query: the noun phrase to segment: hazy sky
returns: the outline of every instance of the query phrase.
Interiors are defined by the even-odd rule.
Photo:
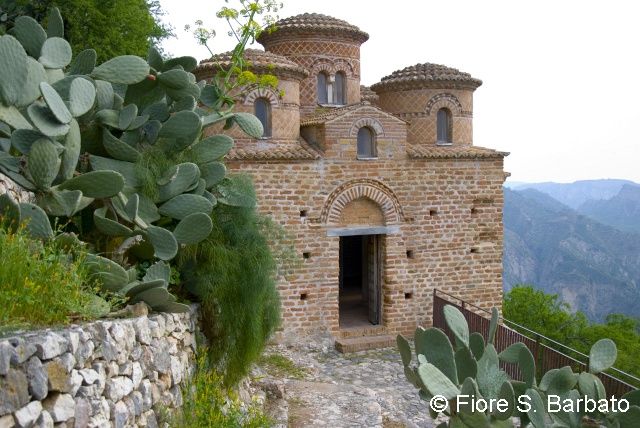
[[[474,95],[474,144],[511,152],[504,165],[514,181],[551,181],[568,182],[581,179],[622,178],[640,182],[640,24],[640,3],[629,0],[592,1],[540,0],[531,1],[425,0],[362,1],[358,0],[283,0],[284,8],[278,13],[281,18],[305,12],[318,12],[346,20],[369,33],[370,38],[361,49],[362,83],[368,85],[375,83],[382,77],[406,66],[426,62],[444,64],[470,73],[484,82]],[[208,52],[183,30],[184,25],[199,19],[219,31],[213,46],[215,52],[229,50],[233,45],[226,33],[226,24],[215,18],[215,12],[225,3],[221,0],[161,0],[168,21],[175,27],[178,38],[167,41],[164,46],[172,55],[192,55],[200,60],[208,57]]]

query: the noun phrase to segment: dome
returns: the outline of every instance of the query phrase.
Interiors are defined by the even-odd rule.
[[[395,71],[391,74],[382,78],[381,81],[371,86],[371,89],[378,93],[393,90],[398,90],[438,87],[457,88],[470,89],[474,90],[482,84],[481,80],[474,78],[468,73],[462,72],[457,69],[437,64],[426,63],[405,67],[404,69]]]
[[[246,49],[244,53],[244,58],[247,62],[246,68],[255,72],[273,74],[277,76],[286,76],[301,79],[306,78],[309,74],[307,70],[283,56],[257,49]],[[211,59],[201,61],[195,73],[201,74],[209,70],[217,71],[219,66],[225,69],[229,66],[232,56],[232,52],[230,51],[214,55]]]
[[[363,101],[367,101],[373,103],[377,102],[379,98],[377,94],[369,87],[362,85],[360,86],[360,90],[361,100]]]
[[[363,44],[369,38],[368,34],[357,27],[345,21],[325,15],[316,13],[305,13],[279,20],[275,24],[275,30],[270,32],[269,30],[263,32],[258,36],[257,41],[264,45],[266,43],[283,35],[301,33],[325,33],[334,36],[338,34],[351,38]]]

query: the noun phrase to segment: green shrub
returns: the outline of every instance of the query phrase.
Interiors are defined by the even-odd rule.
[[[205,353],[200,353],[195,370],[192,376],[185,384],[183,388],[183,406],[171,420],[169,426],[176,427],[201,428],[199,427],[222,428],[246,427],[248,428],[269,427],[271,423],[268,417],[264,415],[256,405],[251,405],[244,409],[235,394],[224,386],[223,379],[215,370],[211,370]]]
[[[44,243],[33,239],[21,228],[13,234],[0,227],[0,324],[3,329],[26,326],[41,326],[55,324],[63,324],[77,318],[86,319],[95,316],[93,291],[88,285],[87,272],[82,268],[81,260],[72,261],[68,254],[60,251],[49,242]]]
[[[640,353],[640,320],[620,314],[610,314],[604,323],[589,322],[585,314],[579,311],[572,313],[570,306],[560,300],[558,294],[547,294],[528,285],[520,285],[515,287],[504,296],[503,315],[507,319],[586,354],[594,343],[605,338],[610,338],[616,343],[619,353],[615,367],[640,378],[640,364],[637,357]],[[531,335],[526,331],[521,332],[526,335]],[[557,347],[551,343],[547,345]]]
[[[268,339],[280,322],[279,297],[275,283],[276,263],[261,228],[268,222],[253,208],[219,205],[212,217],[213,229],[208,238],[196,246],[185,250],[180,256],[182,276],[188,289],[201,302],[204,333],[214,346],[209,349],[209,361],[224,374],[225,385],[233,385],[249,372],[250,365],[258,359]],[[230,178],[231,186],[253,196],[253,186],[249,178],[241,175]]]

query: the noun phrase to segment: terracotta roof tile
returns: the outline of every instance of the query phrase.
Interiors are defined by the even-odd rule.
[[[263,44],[284,34],[299,33],[328,33],[334,35],[338,33],[352,37],[362,43],[368,40],[369,36],[366,32],[362,31],[358,27],[347,22],[330,16],[316,13],[304,13],[279,20],[275,24],[275,30],[271,32],[265,31],[258,36],[257,41]]]
[[[378,93],[396,89],[409,89],[425,87],[441,86],[445,85],[448,86],[475,89],[481,85],[482,81],[473,77],[468,73],[462,72],[457,69],[437,64],[425,63],[411,66],[395,71],[391,74],[382,78],[381,81],[371,86],[371,89]]]
[[[509,153],[477,146],[421,146],[414,145],[410,146],[407,146],[407,153],[410,158],[427,159],[456,159],[460,158],[464,159],[475,158],[501,158],[509,155]]]
[[[286,74],[295,76],[301,79],[306,77],[310,74],[306,69],[283,56],[257,49],[246,49],[244,57],[247,62],[248,69],[262,73],[268,73],[276,75]],[[217,71],[221,66],[224,70],[229,66],[232,55],[232,52],[226,52],[215,55],[209,59],[201,61],[195,73],[201,73],[208,70],[212,70]]]
[[[360,102],[362,103],[351,104],[346,106],[340,107],[324,107],[327,109],[325,111],[321,111],[312,116],[302,119],[300,126],[307,126],[321,124],[338,117],[349,112],[356,110],[364,106],[371,106],[370,102]]]

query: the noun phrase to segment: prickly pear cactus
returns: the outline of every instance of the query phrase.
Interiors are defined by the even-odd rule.
[[[111,254],[120,262],[172,260],[182,246],[196,244],[208,236],[212,228],[211,214],[216,204],[251,205],[254,199],[229,191],[222,160],[234,142],[224,135],[203,138],[203,128],[219,122],[234,123],[254,137],[262,136],[261,123],[252,115],[210,111],[199,107],[202,93],[212,92],[204,81],[198,82],[191,72],[197,64],[191,56],[166,60],[152,47],[147,60],[127,54],[96,65],[96,51],[86,49],[73,58],[71,48],[58,31],[46,31],[32,18],[22,17],[17,20],[11,34],[0,37],[0,171],[24,188],[35,193],[35,203],[16,206],[3,198],[1,206],[10,207],[14,221],[28,221],[28,228],[36,237],[49,238],[53,236],[50,218],[65,217],[80,231],[80,238],[89,242],[98,253]],[[150,281],[126,278],[102,256],[92,265],[96,276],[106,289],[122,292],[159,310],[184,310],[166,290],[169,280],[164,277],[161,285],[147,286]],[[49,17],[52,28],[63,28],[60,14],[55,8]],[[92,215],[79,215],[88,210]]]
[[[579,428],[585,426],[632,427],[640,426],[640,391],[633,391],[622,397],[630,404],[626,411],[615,411],[624,409],[597,407],[591,412],[585,411],[584,401],[586,397],[596,403],[608,400],[605,388],[597,374],[610,368],[615,361],[617,353],[615,345],[610,339],[602,339],[593,345],[590,355],[589,372],[574,373],[570,367],[549,370],[538,383],[536,376],[535,358],[523,343],[515,343],[498,354],[493,344],[497,328],[498,314],[494,307],[486,346],[482,336],[477,333],[469,334],[468,325],[462,313],[455,307],[448,305],[444,308],[445,320],[456,338],[454,347],[444,333],[437,328],[417,329],[415,335],[415,351],[417,363],[413,363],[413,354],[409,341],[401,335],[396,338],[407,380],[418,389],[420,398],[429,402],[429,414],[434,420],[441,412],[448,416],[448,420],[437,427],[514,427],[514,418],[519,418],[520,422],[518,426]],[[523,381],[513,380],[500,367],[500,362],[517,364],[522,376]],[[471,405],[471,397],[495,403],[502,402],[502,406],[495,405],[484,411]],[[431,400],[436,396],[441,396],[443,401],[435,402],[444,406],[434,410]],[[562,406],[554,405],[558,399]]]

